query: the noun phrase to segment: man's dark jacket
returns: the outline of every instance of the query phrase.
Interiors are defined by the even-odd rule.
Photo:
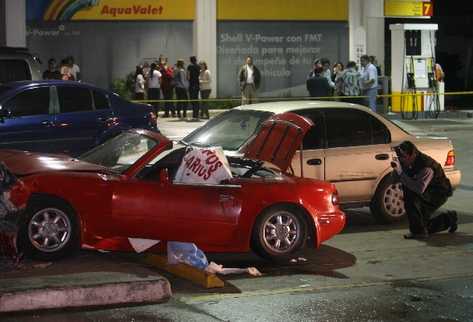
[[[310,73],[308,78],[306,82],[307,90],[308,90],[311,97],[326,97],[331,96],[331,88],[328,82],[327,78],[323,77],[321,74],[315,73],[311,72],[313,73]]]
[[[437,196],[442,197],[446,196],[448,197],[452,195],[452,188],[451,184],[449,180],[446,176],[443,170],[441,165],[429,156],[421,152],[418,152],[418,155],[415,160],[412,167],[405,170],[405,174],[410,177],[412,177],[424,168],[431,168],[434,173],[432,179],[423,194],[427,193],[432,196]]]
[[[245,64],[240,68],[239,75],[240,87],[241,91],[243,91],[246,85],[247,75],[247,71],[246,64]],[[258,89],[260,85],[261,77],[261,75],[259,70],[254,64],[253,67],[253,75],[255,88]]]

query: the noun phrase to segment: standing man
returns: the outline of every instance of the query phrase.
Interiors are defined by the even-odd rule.
[[[42,77],[46,80],[47,79],[61,79],[61,74],[57,69],[57,64],[55,59],[54,58],[50,58],[48,61],[48,68],[45,72],[44,70]]]
[[[178,59],[175,66],[174,72],[173,81],[175,85],[175,90],[176,98],[178,101],[176,105],[177,112],[177,116],[181,119],[181,110],[182,112],[182,117],[185,118],[187,117],[188,95],[189,82],[188,81],[183,59]]]
[[[357,104],[362,104],[358,96],[360,96],[360,74],[357,69],[356,63],[353,61],[349,61],[346,67],[347,67],[341,74],[341,75],[337,80],[337,85],[341,96],[348,96],[347,98],[343,98],[343,101],[352,103]]]
[[[420,152],[412,142],[408,141],[404,141],[398,146],[394,148],[399,159],[390,163],[403,186],[404,198],[404,203],[409,223],[409,228],[410,232],[403,237],[407,239],[426,239],[431,234],[448,229],[449,233],[454,233],[457,229],[457,215],[455,211],[446,211],[431,219],[431,215],[439,208],[443,205],[452,194],[452,189],[450,181],[446,176],[440,164],[427,155]]]
[[[253,65],[252,56],[247,56],[245,64],[240,68],[239,75],[239,79],[242,98],[241,105],[248,104],[253,104],[256,100],[256,91],[259,87],[261,78],[260,72],[257,67]]]
[[[374,65],[377,71],[377,75],[380,76],[381,76],[382,72],[381,70],[381,66],[379,65],[375,56],[371,55],[370,57],[369,55],[369,59],[370,63]]]
[[[199,118],[199,104],[198,100],[199,96],[199,89],[200,91],[199,83],[200,67],[197,63],[197,60],[195,56],[190,56],[190,63],[187,68],[187,76],[189,83],[189,95],[191,102],[193,114],[193,119],[195,120]]]
[[[326,78],[330,87],[332,91],[335,89],[335,84],[333,80],[332,79],[332,74],[331,70],[330,61],[328,58],[322,58],[321,60],[320,58],[320,63],[322,66],[323,71],[322,72],[322,76]]]
[[[378,85],[378,76],[376,67],[370,62],[368,55],[364,55],[360,57],[361,66],[363,67],[362,76],[362,88],[363,90],[362,95],[367,96],[366,100],[366,104],[372,111],[376,112],[376,100]]]
[[[164,104],[164,118],[171,116],[169,114],[171,111],[172,117],[175,117],[175,110],[174,105],[172,101],[173,97],[173,79],[174,71],[172,67],[168,66],[168,61],[167,57],[160,56],[159,61],[159,71],[161,74],[161,89],[163,94]]]
[[[80,67],[76,64],[73,56],[70,56],[66,59],[68,60],[68,64],[71,70],[72,75],[74,79],[74,80],[79,81],[81,80],[81,74]]]
[[[306,86],[310,96],[315,98],[320,97],[326,98],[326,97],[330,96],[331,92],[331,88],[326,77],[324,77],[323,72],[323,68],[321,64],[316,61],[313,66],[313,71],[309,73],[306,82]]]

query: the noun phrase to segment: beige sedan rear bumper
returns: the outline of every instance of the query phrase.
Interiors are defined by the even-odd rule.
[[[445,170],[445,173],[446,175],[449,179],[453,188],[455,189],[456,188],[460,185],[461,177],[461,171],[459,170]]]

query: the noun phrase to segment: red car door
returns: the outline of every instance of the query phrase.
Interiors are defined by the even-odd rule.
[[[193,242],[199,245],[226,245],[236,239],[236,233],[242,206],[241,191],[242,187],[238,185],[211,185],[175,183],[177,184],[170,184],[168,198],[169,205],[172,216],[172,222],[169,224],[175,226],[176,236],[175,240]]]
[[[117,228],[116,235],[124,237],[144,238],[151,239],[163,239],[163,235],[168,231],[161,225],[169,221],[166,217],[171,217],[166,196],[165,187],[157,181],[147,181],[132,178],[119,181],[113,184],[112,205],[113,227]]]
[[[117,234],[124,237],[130,237],[163,240],[186,241],[201,244],[223,244],[232,239],[238,220],[241,208],[239,196],[241,187],[237,186],[217,186],[174,184],[170,182],[163,183],[158,181],[132,179],[115,183],[112,201],[112,209],[114,225],[117,229]]]

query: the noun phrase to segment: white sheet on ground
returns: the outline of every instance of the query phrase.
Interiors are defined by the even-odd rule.
[[[139,238],[128,238],[130,244],[137,253],[140,253],[154,246],[160,242],[160,240],[143,239]]]

